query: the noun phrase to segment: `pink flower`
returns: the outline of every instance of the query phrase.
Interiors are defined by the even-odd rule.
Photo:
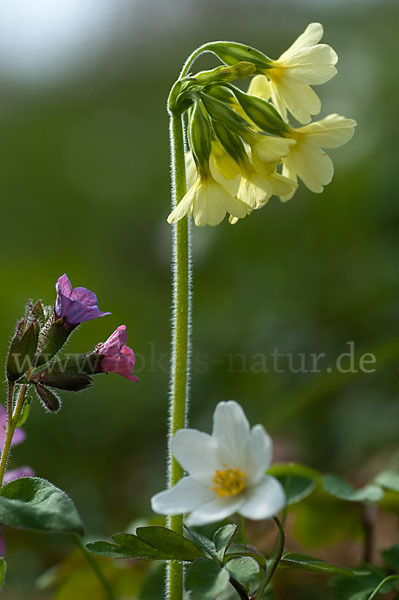
[[[58,279],[56,286],[57,296],[55,306],[55,314],[58,319],[64,318],[66,326],[76,326],[83,322],[107,315],[112,314],[109,312],[103,312],[98,309],[97,302],[97,298],[95,294],[89,290],[83,287],[78,287],[73,289],[71,284],[66,274],[65,274]]]
[[[96,353],[104,356],[99,363],[100,372],[112,372],[117,373],[130,380],[137,382],[138,378],[131,374],[136,360],[133,350],[129,347],[125,345],[127,339],[126,326],[121,324],[114,332],[104,343],[98,345],[96,349]]]

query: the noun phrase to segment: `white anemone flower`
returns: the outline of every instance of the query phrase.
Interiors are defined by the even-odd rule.
[[[273,477],[264,474],[270,464],[272,453],[272,442],[262,425],[256,425],[251,429],[242,407],[234,401],[218,403],[214,414],[212,436],[194,429],[183,429],[178,431],[171,442],[171,452],[189,475],[182,478],[173,488],[156,494],[152,499],[152,508],[157,513],[167,515],[190,513],[186,519],[187,525],[201,525],[222,520],[235,513],[254,520],[260,520],[273,517],[284,507],[286,500],[282,485]]]
[[[296,145],[291,148],[289,154],[284,160],[282,174],[297,182],[298,177],[303,181],[307,188],[316,193],[321,193],[326,185],[332,180],[334,168],[331,158],[324,152],[323,148],[336,148],[348,143],[353,136],[356,120],[346,118],[337,114],[330,114],[322,120],[291,130],[290,135],[296,140]],[[281,200],[285,201],[291,198],[293,194],[282,195]]]
[[[311,23],[290,47],[276,60],[270,61],[270,68],[263,70],[269,81],[258,77],[253,85],[250,93],[267,99],[268,94],[283,118],[287,121],[287,110],[301,123],[306,124],[310,122],[312,115],[320,114],[321,106],[320,99],[310,86],[322,84],[330,80],[337,72],[335,65],[338,61],[337,53],[328,45],[318,43],[323,35],[323,26],[319,23]]]

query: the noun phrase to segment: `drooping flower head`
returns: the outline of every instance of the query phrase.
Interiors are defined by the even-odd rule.
[[[276,60],[270,61],[270,68],[264,70],[264,74],[268,79],[263,78],[263,94],[262,90],[262,79],[257,79],[256,85],[263,98],[271,96],[273,102],[282,116],[286,121],[288,111],[301,123],[309,123],[312,115],[319,114],[321,107],[320,99],[310,86],[322,84],[330,80],[337,72],[335,65],[338,61],[337,53],[328,45],[319,43],[323,35],[323,26],[319,23],[311,23],[290,47]]]
[[[126,346],[127,334],[125,325],[120,325],[105,342],[96,346],[96,354],[103,355],[98,366],[100,372],[113,372],[121,375],[129,380],[137,382],[138,378],[131,374],[135,364],[136,359],[133,351],[130,347]]]
[[[264,474],[270,464],[272,455],[272,442],[262,425],[256,425],[251,429],[244,412],[240,405],[233,401],[218,403],[214,414],[212,436],[194,429],[180,429],[171,441],[171,452],[188,474],[171,489],[156,494],[152,499],[152,508],[156,513],[170,515],[190,513],[187,519],[188,525],[200,525],[221,520],[235,513],[254,520],[267,519],[277,514],[285,504],[285,493],[280,483],[274,478]]]
[[[326,185],[333,179],[334,167],[331,159],[322,149],[340,147],[350,141],[354,134],[354,129],[356,125],[356,121],[344,117],[337,114],[331,114],[323,119],[298,128],[292,128],[289,134],[297,142],[290,150],[289,154],[285,157],[283,165],[283,174],[296,182],[299,176],[308,189],[316,193],[321,193]],[[292,194],[285,195],[281,194],[283,201],[291,198]]]
[[[79,325],[80,323],[111,314],[110,312],[103,312],[98,309],[97,302],[97,298],[95,294],[89,290],[83,287],[78,287],[73,289],[71,284],[66,274],[64,274],[58,280],[56,285],[57,295],[55,306],[55,314],[57,319],[65,318],[65,327],[73,327]]]

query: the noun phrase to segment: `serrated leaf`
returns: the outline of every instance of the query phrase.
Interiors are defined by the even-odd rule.
[[[4,584],[6,573],[6,563],[4,558],[2,557],[0,557],[0,590],[1,590]]]
[[[383,497],[384,493],[381,487],[372,483],[360,489],[355,488],[335,475],[325,475],[322,479],[322,483],[325,490],[330,494],[342,500],[354,502],[366,502],[375,503],[380,501]]]
[[[192,529],[185,527],[185,532],[186,530],[187,535],[191,540],[201,551],[204,555],[208,556],[213,559],[218,559],[215,546],[213,542],[206,537],[200,534]]]
[[[215,600],[227,587],[229,583],[229,572],[225,567],[221,567],[214,561],[204,558],[199,558],[192,563],[187,572],[185,582],[186,591],[190,591],[190,600]]]
[[[83,535],[83,526],[78,513],[72,501],[67,494],[46,480],[34,477],[22,477],[7,484],[0,489],[0,523],[7,526],[39,531],[72,532]]]
[[[237,531],[237,526],[232,524],[228,524],[223,526],[216,531],[213,537],[213,540],[218,558],[223,562],[224,556],[227,549],[230,546]]]
[[[233,577],[243,584],[247,583],[249,581],[256,575],[260,572],[260,568],[257,562],[253,558],[249,557],[237,557],[230,560],[224,564]]]
[[[148,527],[137,527],[136,532],[137,536],[146,543],[154,547],[163,552],[173,556],[177,560],[182,560],[189,561],[203,556],[203,554],[197,546],[192,541],[165,527],[157,526],[150,526]]]
[[[301,570],[313,571],[332,574],[331,573],[349,576],[354,576],[355,572],[349,569],[327,562],[323,560],[305,555],[287,552],[289,553],[284,554],[282,559],[280,562],[280,567],[300,569]]]

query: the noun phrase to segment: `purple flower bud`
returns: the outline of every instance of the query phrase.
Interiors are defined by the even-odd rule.
[[[3,485],[4,485],[16,479],[18,479],[22,477],[33,477],[35,474],[32,468],[28,466],[23,466],[21,467],[20,467],[10,471],[6,471],[5,476],[4,474]]]
[[[73,288],[66,274],[65,274],[58,279],[56,286],[57,296],[55,306],[55,314],[57,319],[64,318],[66,327],[76,326],[83,322],[107,315],[112,314],[109,312],[103,312],[98,309],[96,296],[93,292],[82,287]]]
[[[121,375],[129,380],[137,382],[138,378],[131,374],[136,360],[133,350],[125,345],[127,339],[126,326],[121,324],[115,331],[105,342],[97,346],[96,351],[97,354],[103,355],[99,365],[100,372],[113,372]]]

